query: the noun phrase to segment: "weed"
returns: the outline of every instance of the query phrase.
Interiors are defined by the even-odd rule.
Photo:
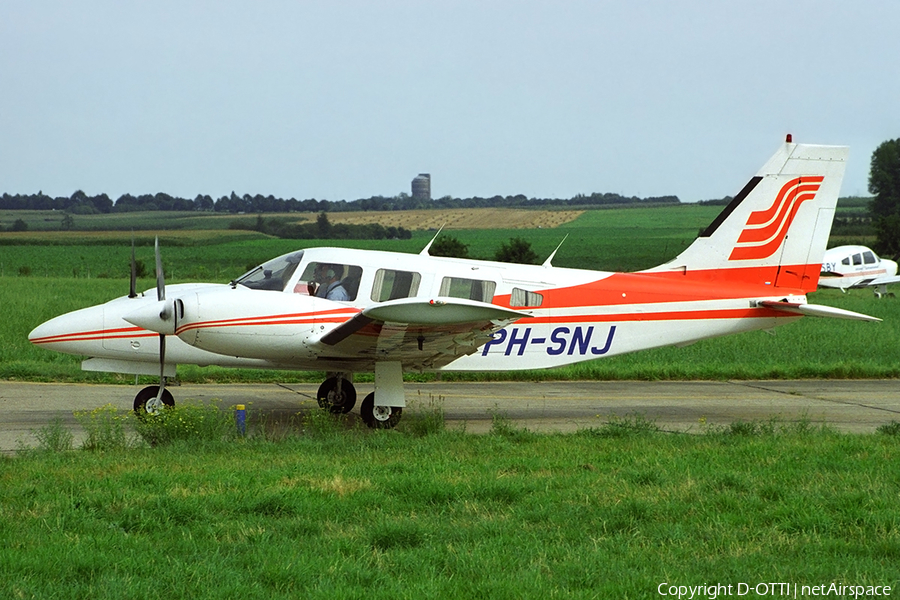
[[[492,419],[490,434],[496,436],[513,441],[525,441],[533,437],[535,434],[529,430],[524,428],[519,428],[514,425],[508,415],[495,408],[489,411],[491,415]]]
[[[340,415],[336,415],[327,410],[317,409],[313,409],[302,416],[301,421],[304,434],[321,438],[329,438],[338,435],[344,428],[344,422]]]
[[[429,399],[426,405],[422,406],[417,406],[415,411],[404,412],[403,418],[398,425],[399,431],[407,432],[417,437],[442,433],[446,429],[443,406],[444,397],[439,396],[436,400],[433,395],[429,395]]]
[[[878,433],[891,436],[900,436],[900,422],[893,420],[889,423],[885,424],[879,426],[876,430]]]
[[[60,453],[73,450],[73,436],[66,426],[61,417],[55,417],[51,422],[35,431],[34,435],[38,442],[38,448],[43,451]]]
[[[584,432],[590,435],[594,435],[600,437],[622,437],[647,435],[661,431],[654,421],[648,419],[643,415],[636,413],[631,413],[622,418],[614,415],[610,416],[608,421],[599,428],[591,428]]]
[[[132,445],[127,433],[125,425],[130,418],[129,414],[120,414],[118,409],[110,404],[94,409],[95,410],[73,413],[76,419],[86,432],[86,436],[82,444],[82,449],[93,451],[109,451],[125,449]]]
[[[739,420],[731,423],[725,428],[724,433],[728,435],[737,436],[752,436],[770,434],[774,432],[771,423],[765,424],[758,421],[745,421]]]
[[[723,428],[710,428],[709,433],[737,436],[763,436],[786,435],[809,435],[815,433],[824,433],[831,430],[824,423],[819,426],[815,426],[807,415],[802,415],[799,420],[792,422],[786,422],[781,418],[776,416],[764,421],[755,420],[747,421],[736,421]]]
[[[206,404],[181,404],[177,406],[165,408],[155,415],[143,414],[135,422],[135,430],[151,447],[185,440],[206,441],[220,441],[238,436],[231,411],[221,411],[216,401]]]

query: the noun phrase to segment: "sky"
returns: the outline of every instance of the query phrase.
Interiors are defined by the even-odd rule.
[[[261,194],[285,198],[342,200],[410,193],[410,182],[419,172],[431,173],[433,197],[518,195],[559,199],[597,191],[644,197],[675,194],[684,202],[735,195],[791,132],[794,141],[851,146],[842,195],[866,195],[870,155],[881,142],[900,137],[900,3],[895,0],[720,0],[537,1],[445,0],[209,1],[4,0],[0,5],[0,192],[70,196],[75,190],[111,196],[164,192],[179,197]]]

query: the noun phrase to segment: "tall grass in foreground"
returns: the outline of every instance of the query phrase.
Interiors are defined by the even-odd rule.
[[[534,598],[557,597],[596,598],[655,597],[658,585],[784,581],[812,585],[834,583],[899,586],[900,516],[896,509],[900,486],[900,439],[890,427],[875,435],[841,435],[820,427],[767,424],[739,425],[692,436],[664,434],[637,417],[568,435],[525,433],[497,414],[491,435],[476,436],[441,429],[429,434],[322,427],[273,442],[263,436],[244,440],[201,444],[183,440],[151,448],[85,452],[34,452],[0,460],[0,596],[12,598],[347,598]]]

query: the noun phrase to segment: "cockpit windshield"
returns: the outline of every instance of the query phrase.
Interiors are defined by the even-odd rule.
[[[233,285],[241,285],[252,289],[278,291],[283,291],[303,257],[303,250],[293,253],[280,256],[265,263],[253,269],[232,282]]]

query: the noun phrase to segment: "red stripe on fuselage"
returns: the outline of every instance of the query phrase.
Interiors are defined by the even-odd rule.
[[[33,344],[57,343],[111,339],[116,339],[140,337],[151,337],[159,334],[153,333],[138,327],[125,328],[69,333],[43,337],[30,340]]]
[[[326,322],[341,323],[359,313],[359,309],[346,308],[308,313],[299,313],[246,317],[189,323],[177,328],[176,335],[192,330],[225,327],[259,326],[272,325],[301,325],[319,322]]]

